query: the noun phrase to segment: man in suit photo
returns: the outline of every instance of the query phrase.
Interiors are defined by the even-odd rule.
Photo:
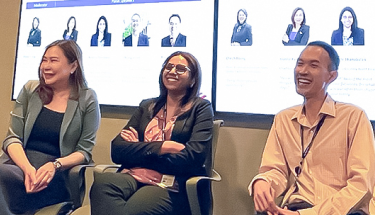
[[[124,42],[124,46],[149,46],[149,43],[148,36],[142,33],[142,30],[140,25],[141,21],[141,18],[139,14],[135,13],[132,17],[131,19],[132,25],[131,23],[132,29],[132,34],[126,37],[123,42]]]
[[[181,19],[179,15],[177,14],[172,14],[169,19],[169,23],[170,35],[167,36],[162,39],[161,44],[162,47],[186,47],[186,36],[181,34],[179,28],[181,24]]]

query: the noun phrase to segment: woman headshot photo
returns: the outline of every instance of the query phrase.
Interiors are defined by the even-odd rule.
[[[46,206],[62,202],[68,200],[69,194],[65,181],[69,168],[79,164],[89,163],[92,159],[92,150],[95,144],[95,140],[100,121],[100,110],[95,92],[87,86],[83,71],[81,50],[75,42],[70,40],[58,40],[47,46],[39,66],[39,80],[28,81],[20,92],[10,116],[10,125],[2,147],[4,153],[0,158],[0,188],[11,212],[15,214],[33,214],[37,210]]]
[[[337,30],[333,31],[331,39],[331,45],[340,45],[347,46],[360,45],[364,45],[364,29],[362,29],[358,27],[358,23],[356,15],[354,11],[351,7],[345,7],[341,12],[339,18],[339,27]]]
[[[121,164],[121,167],[117,173],[109,172],[94,174],[94,182],[90,192],[91,214],[96,215],[109,214],[113,215],[134,214],[164,215],[168,214],[191,215],[185,185],[188,178],[201,174],[207,175],[203,164],[210,152],[212,141],[213,111],[210,102],[199,97],[199,91],[201,83],[201,71],[199,63],[194,56],[186,52],[174,52],[165,61],[160,72],[159,79],[160,93],[159,97],[143,100],[123,130],[111,142],[111,156],[114,163]],[[209,184],[206,184],[200,188],[208,194]],[[203,195],[204,201],[208,198]]]
[[[29,36],[27,42],[28,45],[33,46],[39,47],[41,44],[41,30],[38,28],[40,23],[39,18],[35,17],[34,18],[32,24],[32,28],[29,33]]]
[[[92,34],[91,42],[91,46],[97,46],[101,47],[106,46],[111,46],[111,33],[108,33],[108,24],[107,19],[103,16],[101,16],[98,21],[97,25],[96,32],[93,36]]]
[[[76,20],[74,16],[71,16],[68,20],[67,24],[67,28],[64,32],[63,35],[63,39],[66,40],[72,40],[76,42],[77,41],[78,31],[76,29]]]
[[[237,13],[237,22],[234,27],[231,39],[231,45],[234,46],[251,46],[253,41],[252,40],[252,27],[246,22],[247,20],[248,14],[246,10],[244,9],[240,9]]]
[[[310,27],[309,26],[305,24],[306,20],[305,13],[303,9],[299,7],[298,7],[294,9],[294,10],[291,17],[292,24],[289,24],[287,28],[286,33],[283,35],[282,42],[285,46],[292,46],[305,45],[308,43],[309,37],[309,31]]]

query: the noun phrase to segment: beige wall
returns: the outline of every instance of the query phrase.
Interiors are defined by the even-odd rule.
[[[213,184],[214,202],[214,213],[217,215],[240,214],[252,214],[253,206],[252,201],[247,192],[247,186],[252,177],[255,175],[260,162],[261,153],[269,130],[225,127],[220,130],[219,143],[217,151],[215,167],[222,176],[223,180],[221,182]],[[0,0],[0,27],[1,31],[0,66],[0,135],[0,139],[4,138],[7,130],[9,119],[9,113],[14,103],[10,101],[12,85],[14,61],[17,36],[19,9],[20,0]],[[117,134],[127,121],[124,119],[102,118],[101,125],[98,133],[97,144],[94,150],[93,155],[94,161],[98,164],[110,163],[109,144],[110,140]],[[88,173],[88,185],[92,180],[90,170]],[[35,68],[31,68],[29,72],[36,72]]]

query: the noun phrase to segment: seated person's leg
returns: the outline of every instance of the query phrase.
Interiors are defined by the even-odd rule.
[[[10,210],[9,212],[8,206],[4,198],[1,187],[0,185],[0,214],[3,215],[11,215]]]
[[[125,206],[129,198],[138,188],[139,184],[133,177],[128,174],[116,173],[94,173],[94,182],[91,188],[90,193],[90,199],[91,211],[92,215],[99,215],[108,214],[115,215],[119,214],[124,215]]]
[[[35,193],[26,193],[26,189],[24,183],[24,175],[22,171],[18,166],[11,164],[0,164],[0,185],[2,188],[2,192],[11,212],[18,214],[34,211],[43,207],[65,201],[69,198],[69,194],[65,184],[63,176],[63,172],[56,173],[53,179],[48,186],[48,187],[39,192]]]
[[[141,188],[132,195],[129,199],[125,207],[124,214],[129,215],[144,214],[161,215],[178,214],[173,212],[173,206],[170,194],[168,190],[155,186],[150,185],[146,185]]]
[[[14,213],[25,213],[28,207],[27,201],[25,201],[26,191],[24,184],[24,178],[22,170],[18,166],[9,164],[0,164],[0,184],[4,198],[8,206],[10,211]]]

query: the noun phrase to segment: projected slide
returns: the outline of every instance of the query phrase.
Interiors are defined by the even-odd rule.
[[[219,1],[217,73],[216,110],[224,112],[236,112],[262,114],[274,114],[290,106],[302,103],[302,97],[296,94],[295,90],[293,73],[297,58],[306,44],[312,41],[321,40],[333,45],[340,55],[341,61],[338,78],[329,88],[329,92],[335,100],[356,104],[365,110],[371,120],[375,120],[375,72],[375,57],[373,53],[375,49],[375,28],[371,19],[373,12],[371,0],[352,1],[342,0],[328,1],[324,0],[308,1],[285,1],[271,0],[266,3],[263,1],[234,0],[230,1]],[[347,27],[351,29],[350,33],[344,29]]]
[[[16,98],[23,85],[30,79],[38,79],[38,68],[45,47],[50,43],[58,39],[75,40],[83,51],[84,70],[89,86],[96,91],[100,104],[115,105],[137,106],[142,99],[158,96],[159,92],[158,78],[164,59],[175,51],[186,51],[195,55],[202,67],[202,80],[201,94],[211,101],[213,35],[214,23],[214,0],[79,0],[67,1],[22,1],[20,16],[19,36],[18,40],[13,98]]]

